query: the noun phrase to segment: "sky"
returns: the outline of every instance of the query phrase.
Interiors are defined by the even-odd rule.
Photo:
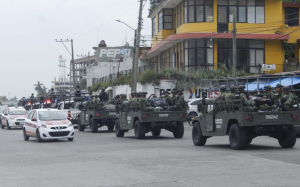
[[[11,97],[15,96],[19,99],[22,97],[29,97],[33,92],[36,96],[34,85],[39,81],[44,84],[47,88],[51,88],[51,81],[59,77],[59,56],[62,55],[67,61],[66,65],[69,67],[71,56],[62,44],[54,41],[56,39],[74,39],[74,55],[76,60],[77,55],[86,55],[95,51],[91,47],[96,47],[100,40],[105,40],[109,47],[125,45],[126,37],[128,42],[133,46],[134,31],[123,24],[115,21],[119,19],[136,29],[138,20],[139,4],[138,0],[0,0],[0,86],[0,96],[4,96]],[[143,11],[143,24],[142,35],[150,39],[151,31],[151,21],[148,17],[149,0],[145,4]],[[65,43],[67,48],[71,51],[71,43]],[[66,72],[70,71],[66,68]]]

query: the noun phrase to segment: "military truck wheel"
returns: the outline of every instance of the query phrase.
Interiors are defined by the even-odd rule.
[[[4,129],[4,125],[2,123],[1,125],[1,129]]]
[[[98,123],[94,122],[96,121],[92,119],[94,118],[90,118],[90,122],[89,125],[92,133],[94,133],[98,132]]]
[[[134,131],[136,139],[143,139],[145,138],[146,128],[145,130],[145,125],[144,123],[140,123],[137,119],[135,122]]]
[[[177,125],[174,129],[173,134],[174,138],[182,138],[184,134],[184,127],[183,122],[177,122]]]
[[[229,135],[229,139],[231,147],[235,150],[239,150],[244,149],[247,143],[247,131],[243,128],[242,128],[236,124],[233,124],[230,128]]]
[[[120,127],[120,123],[118,119],[117,119],[115,123],[115,131],[116,137],[123,137],[124,135],[124,131],[122,131]]]
[[[80,131],[84,131],[85,130],[85,126],[81,124],[81,122],[79,118],[78,121],[78,130]]]
[[[294,146],[296,142],[296,134],[295,127],[293,125],[289,125],[291,126],[288,126],[288,130],[283,132],[279,134],[278,141],[281,147],[284,148],[290,148],[294,147]]]
[[[112,125],[108,125],[107,127],[109,131],[113,131],[114,129],[114,124]]]
[[[195,146],[204,146],[206,144],[207,138],[208,137],[203,136],[202,133],[200,125],[197,121],[196,123],[194,123],[192,131],[192,139]]]
[[[252,139],[248,139],[246,144],[248,145],[252,143]]]
[[[161,129],[156,129],[151,131],[152,135],[152,136],[156,137],[160,136],[161,132]]]

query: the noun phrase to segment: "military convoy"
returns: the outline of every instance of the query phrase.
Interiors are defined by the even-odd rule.
[[[246,145],[251,143],[253,139],[259,136],[268,136],[277,139],[282,148],[292,148],[296,142],[296,134],[294,125],[300,125],[300,114],[298,104],[292,111],[255,111],[245,112],[243,103],[241,99],[225,100],[211,99],[206,101],[206,105],[199,104],[198,109],[202,114],[199,116],[194,118],[192,122],[193,129],[192,130],[192,139],[195,146],[204,146],[208,138],[215,136],[220,136],[229,135],[229,141],[232,149],[237,150],[243,149]]]

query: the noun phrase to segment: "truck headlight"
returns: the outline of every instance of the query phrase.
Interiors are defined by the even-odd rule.
[[[49,128],[49,125],[45,124],[42,124],[41,127],[44,128]]]

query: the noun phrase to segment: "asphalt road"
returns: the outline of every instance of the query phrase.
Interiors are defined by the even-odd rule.
[[[276,139],[261,137],[254,139],[252,144],[242,151],[235,151],[230,148],[228,137],[216,137],[208,139],[206,147],[196,147],[192,144],[191,135],[191,128],[186,124],[184,139],[174,139],[172,133],[163,130],[160,138],[153,138],[149,133],[145,140],[136,140],[133,135],[133,131],[126,133],[124,138],[117,138],[113,132],[107,132],[105,127],[95,134],[90,133],[88,128],[85,132],[76,132],[74,142],[69,142],[65,140],[37,143],[33,137],[27,142],[23,141],[22,130],[0,130],[0,186],[7,187],[79,187],[118,186],[143,187],[153,187],[210,186],[231,186],[245,187],[250,186],[268,186],[272,187],[279,186],[300,186],[300,142],[292,149],[281,149]]]

